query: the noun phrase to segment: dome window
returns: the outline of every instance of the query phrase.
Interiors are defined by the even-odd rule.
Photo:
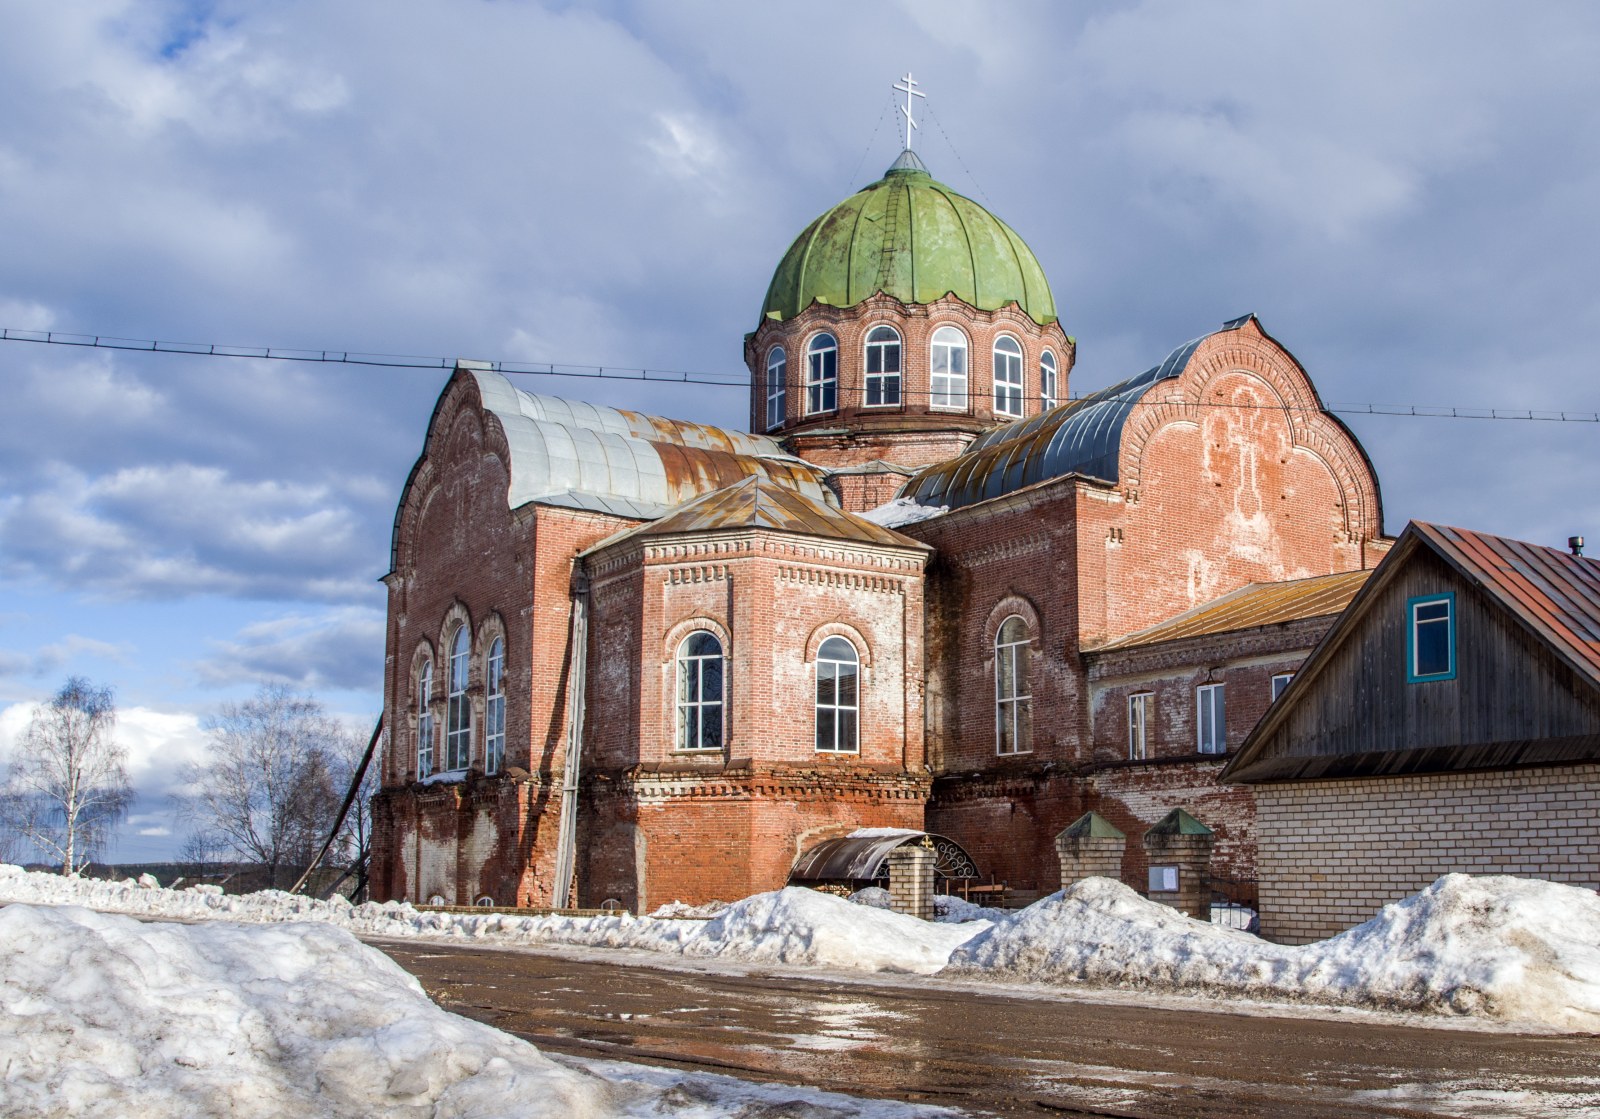
[[[1020,418],[1023,414],[1023,362],[1022,347],[1016,339],[1003,334],[996,340],[994,348],[994,380],[993,384],[994,410],[996,414]]]
[[[878,326],[868,333],[866,345],[865,405],[869,407],[896,406],[901,403],[901,340],[897,332],[889,326]]]
[[[1040,357],[1040,392],[1042,409],[1047,410],[1055,407],[1059,401],[1058,378],[1058,368],[1056,358],[1051,350],[1045,349]]]
[[[968,349],[966,336],[955,327],[945,326],[935,331],[931,341],[930,364],[931,371],[930,404],[933,409],[965,411],[967,407]]]
[[[824,332],[813,337],[807,348],[807,405],[806,410],[808,415],[837,411],[838,369],[837,362],[838,352],[836,340],[832,334]]]
[[[783,347],[778,346],[769,351],[766,364],[766,425],[769,430],[778,427],[784,422],[786,410],[786,353]]]

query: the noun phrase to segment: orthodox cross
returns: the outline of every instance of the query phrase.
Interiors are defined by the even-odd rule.
[[[909,71],[900,82],[891,87],[896,91],[905,92],[905,105],[898,108],[905,118],[905,150],[911,150],[913,130],[919,127],[913,117],[913,98],[925,98],[926,94],[914,89],[917,84]]]

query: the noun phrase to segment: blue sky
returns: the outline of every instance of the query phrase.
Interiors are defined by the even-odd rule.
[[[1248,310],[1302,360],[1328,402],[1596,411],[1600,170],[1600,10],[1583,3],[827,3],[768,5],[607,3],[76,0],[0,7],[0,221],[0,326],[197,342],[742,373],[741,347],[777,259],[810,218],[880,173],[899,151],[889,85],[910,69],[930,96],[917,147],[937,177],[993,208],[1036,250],[1080,354],[1070,389],[1085,393],[1146,368],[1178,344]],[[116,855],[162,858],[181,840],[166,804],[178,764],[205,755],[201,718],[267,679],[310,690],[354,725],[369,726],[379,707],[384,573],[392,514],[443,374],[0,344],[9,411],[0,444],[0,748],[71,672],[115,686],[141,800]],[[1415,516],[1557,544],[1574,532],[1600,542],[1594,460],[1600,426],[1345,416],[1378,466],[1391,534]],[[743,424],[741,391],[541,378],[533,388],[711,423]]]

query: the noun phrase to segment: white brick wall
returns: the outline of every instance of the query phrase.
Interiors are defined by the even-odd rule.
[[[1270,939],[1293,944],[1324,938],[1372,918],[1384,905],[1419,891],[1444,873],[1511,874],[1594,888],[1600,887],[1600,765],[1256,785],[1258,854],[1262,935]]]

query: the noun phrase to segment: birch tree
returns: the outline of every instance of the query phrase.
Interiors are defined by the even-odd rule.
[[[0,804],[3,827],[32,844],[47,860],[60,863],[63,874],[73,875],[102,854],[116,827],[126,815],[133,796],[126,774],[126,749],[115,740],[116,709],[111,689],[74,676],[35,714],[14,750]]]
[[[306,865],[314,855],[336,815],[343,789],[336,787],[341,745],[347,733],[311,696],[297,696],[282,685],[263,685],[252,699],[226,706],[205,724],[211,742],[207,762],[186,766],[182,778],[188,787],[182,808],[197,827],[190,845],[231,853],[234,857],[266,867],[273,887],[285,886],[283,870]]]

